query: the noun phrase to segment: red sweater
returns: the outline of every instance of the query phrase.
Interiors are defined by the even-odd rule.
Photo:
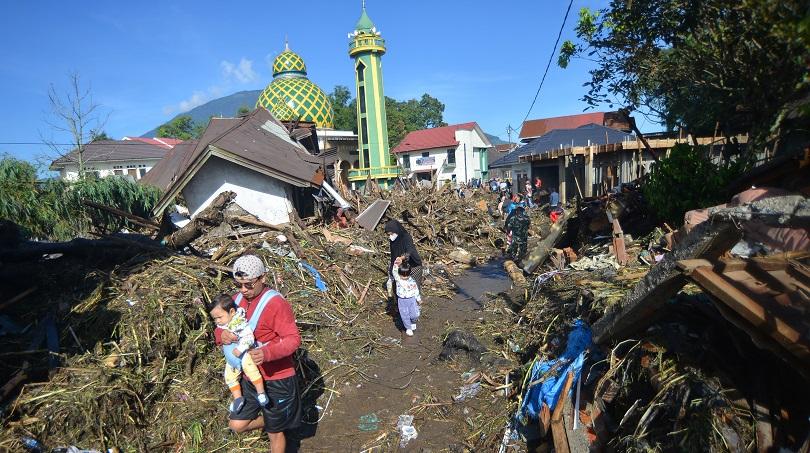
[[[276,295],[269,300],[263,311],[254,331],[255,339],[262,344],[260,348],[264,353],[264,362],[258,367],[265,380],[279,380],[295,375],[295,369],[292,355],[301,344],[301,340],[292,309],[288,301],[282,295]],[[247,319],[251,317],[262,296],[270,288],[266,288],[258,296],[250,301],[243,297],[239,307],[245,308]],[[215,342],[218,346],[222,345],[221,335],[223,329],[215,328]]]

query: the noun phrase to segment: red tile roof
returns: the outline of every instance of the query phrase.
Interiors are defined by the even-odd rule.
[[[166,149],[170,149],[183,141],[183,140],[172,138],[162,138],[154,137],[156,138],[136,137],[124,137],[123,140],[137,141],[161,147]]]
[[[521,139],[540,137],[553,130],[558,129],[572,129],[591,123],[600,125],[604,125],[606,112],[593,112],[580,114],[538,119],[525,121],[522,126],[519,137]]]
[[[391,152],[398,153],[429,149],[453,146],[457,146],[458,142],[455,137],[456,130],[472,130],[477,126],[476,122],[469,122],[460,124],[414,131],[407,134],[403,139]]]

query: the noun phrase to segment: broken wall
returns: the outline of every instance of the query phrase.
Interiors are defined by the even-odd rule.
[[[237,194],[236,201],[240,206],[263,221],[272,224],[286,223],[290,221],[293,196],[292,186],[277,179],[217,157],[211,157],[195,175],[181,192],[193,218],[209,205],[218,194],[227,191],[232,191]]]

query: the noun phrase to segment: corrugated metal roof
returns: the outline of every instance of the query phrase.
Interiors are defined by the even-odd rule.
[[[414,131],[407,134],[403,139],[391,152],[398,153],[429,149],[453,146],[457,146],[458,142],[455,138],[455,131],[460,130],[471,130],[478,125],[474,122],[465,123]]]
[[[139,180],[139,182],[157,187],[163,191],[167,190],[171,183],[175,181],[177,176],[177,172],[181,167],[181,163],[188,153],[192,152],[198,142],[197,140],[191,140],[180,143],[166,153],[165,157],[162,159]]]
[[[579,127],[588,124],[604,124],[605,112],[591,112],[586,113],[547,118],[537,119],[525,121],[522,126],[519,137],[521,139],[540,137],[553,130],[560,129],[570,129]]]
[[[276,175],[298,186],[320,185],[323,179],[321,159],[308,153],[303,147],[290,139],[285,128],[265,108],[258,108],[245,117],[235,118],[215,118],[210,121],[200,140],[195,144],[175,147],[176,152],[159,163],[158,172],[145,182],[167,190],[158,204],[159,208],[165,207],[166,201],[182,189],[190,172],[196,170],[197,164],[209,154],[223,154],[235,157],[238,164],[254,170]]]
[[[123,140],[100,140],[84,145],[83,159],[86,164],[93,163],[117,161],[148,160],[161,159],[167,153],[167,149],[163,147],[137,141]],[[58,168],[77,163],[79,159],[79,153],[77,148],[67,154],[53,161],[50,168]]]
[[[596,124],[589,124],[571,129],[556,129],[523,145],[496,161],[489,164],[490,168],[506,167],[518,163],[519,157],[525,155],[536,154],[563,147],[597,145],[616,143],[633,137],[633,135],[614,129]]]

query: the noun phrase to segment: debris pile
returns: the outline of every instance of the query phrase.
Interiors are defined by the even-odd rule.
[[[75,445],[103,449],[118,448],[122,451],[253,450],[264,436],[231,436],[226,427],[228,393],[221,379],[222,356],[214,351],[212,322],[199,300],[209,300],[221,292],[233,292],[229,264],[242,253],[253,252],[262,257],[268,268],[269,283],[283,293],[293,305],[304,343],[296,358],[306,411],[305,422],[312,423],[320,417],[314,401],[324,392],[324,384],[362,373],[364,357],[395,346],[384,340],[369,318],[384,315],[386,297],[382,283],[386,278],[388,242],[380,228],[369,230],[298,222],[285,227],[264,224],[243,211],[226,193],[210,214],[171,235],[167,243],[191,253],[175,254],[153,243],[133,257],[116,264],[109,273],[99,272],[82,293],[56,290],[22,310],[12,313],[29,333],[57,329],[50,355],[61,362],[49,364],[52,375],[48,381],[28,384],[4,414],[4,430],[0,437],[0,449],[19,450],[22,437],[37,439],[45,446]],[[461,269],[448,255],[461,246],[474,262],[491,258],[497,250],[492,243],[500,233],[487,217],[449,190],[418,189],[419,193],[396,191],[385,194],[392,203],[385,215],[407,224],[426,262],[437,269],[427,280],[429,295],[452,294],[446,275]],[[24,350],[18,357],[41,357],[41,340],[28,347],[29,337],[23,333],[17,346],[11,345],[1,353]],[[84,263],[68,272],[73,279],[93,268]],[[8,393],[33,377],[42,380],[41,374],[13,381]],[[417,435],[404,427],[403,442]],[[69,253],[53,262],[73,263]],[[372,200],[356,199],[361,211]],[[48,369],[47,365],[31,362],[30,368]],[[57,273],[60,266],[49,266],[46,271]],[[62,286],[74,284],[66,278]]]

